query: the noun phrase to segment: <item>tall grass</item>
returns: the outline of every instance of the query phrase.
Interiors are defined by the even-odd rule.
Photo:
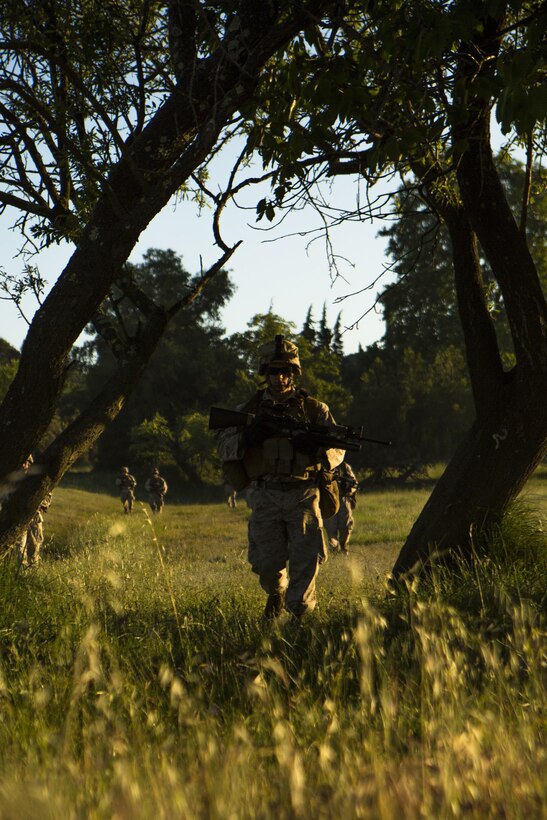
[[[487,558],[478,552],[475,561],[391,595],[383,582],[396,541],[367,546],[366,521],[380,514],[363,504],[350,560],[330,560],[319,577],[319,610],[300,624],[286,617],[270,627],[261,622],[262,595],[244,560],[246,508],[170,507],[162,519],[150,520],[143,509],[125,519],[104,500],[81,495],[60,497],[52,511],[53,542],[40,567],[19,575],[6,562],[0,566],[0,773],[0,817],[139,818],[475,817],[540,817],[543,813],[545,748],[542,679],[544,648],[540,575],[545,573],[545,542],[535,514],[515,509],[492,538],[497,539]],[[393,519],[393,505],[406,504],[393,494],[382,499],[386,517]],[[377,555],[371,573],[366,558]]]

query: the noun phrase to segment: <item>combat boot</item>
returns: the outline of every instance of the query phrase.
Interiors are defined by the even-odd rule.
[[[285,591],[276,591],[269,594],[264,611],[264,620],[272,620],[280,616],[284,608],[285,598]]]
[[[348,547],[349,537],[345,537],[340,540],[339,549],[340,553],[345,556],[347,557],[349,555],[349,551]]]

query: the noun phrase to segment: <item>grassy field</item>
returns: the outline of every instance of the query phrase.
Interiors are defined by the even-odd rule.
[[[544,638],[541,619],[546,576],[547,479],[541,472],[527,486],[525,502],[531,511],[516,508],[493,539],[492,557],[392,596],[386,593],[385,578],[411,524],[427,498],[428,489],[368,493],[360,496],[350,558],[331,557],[318,576],[318,610],[300,625],[285,617],[266,628],[261,619],[264,597],[246,563],[247,508],[243,502],[235,511],[222,504],[167,505],[164,516],[152,520],[141,503],[128,518],[115,496],[59,487],[46,520],[47,542],[40,566],[20,573],[4,561],[0,568],[0,818],[296,818],[543,817],[545,748],[543,700]]]

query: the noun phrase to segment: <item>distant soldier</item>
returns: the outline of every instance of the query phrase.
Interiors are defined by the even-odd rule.
[[[125,514],[129,514],[132,512],[133,502],[135,499],[134,491],[137,485],[136,479],[129,472],[129,468],[125,466],[121,468],[120,473],[116,480],[116,486],[120,488],[120,498]]]
[[[49,508],[52,498],[52,494],[48,493],[42,501],[37,511],[31,520],[27,530],[23,534],[18,545],[18,559],[21,564],[26,567],[34,566],[40,559],[40,552],[44,539],[44,530],[43,525],[44,519],[44,515]],[[33,456],[30,454],[21,467],[25,472],[31,467],[34,462]]]
[[[49,508],[52,498],[52,494],[48,493],[42,501],[36,513],[30,523],[28,530],[24,535],[21,542],[21,563],[27,567],[37,563],[40,559],[40,553],[41,547],[44,541],[44,531],[43,526],[44,518],[44,514]]]
[[[222,474],[224,500],[230,508],[237,508],[237,492],[227,480],[225,476]]]
[[[358,482],[352,469],[348,463],[344,461],[334,469],[334,476],[338,482],[340,501],[339,511],[332,517],[324,521],[324,526],[329,539],[329,547],[334,552],[340,552],[345,555],[349,554],[348,546],[351,533],[354,526],[353,510],[357,502],[356,494]]]
[[[166,481],[160,474],[158,468],[153,468],[152,472],[145,484],[145,488],[149,495],[149,503],[153,513],[161,513],[164,505],[164,497],[167,492],[168,488]]]

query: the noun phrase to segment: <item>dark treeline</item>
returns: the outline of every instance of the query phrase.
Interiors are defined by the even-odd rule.
[[[346,356],[341,313],[330,327],[325,304],[320,316],[314,317],[311,305],[299,326],[271,312],[250,317],[246,328],[227,337],[221,321],[221,312],[235,291],[228,272],[220,273],[196,300],[173,320],[152,358],[137,390],[86,458],[86,466],[103,471],[117,470],[121,464],[129,463],[143,472],[155,464],[180,481],[198,486],[219,482],[219,468],[212,436],[207,431],[208,408],[213,404],[232,407],[245,400],[255,388],[256,352],[261,344],[281,332],[298,343],[303,369],[302,386],[329,404],[338,423],[364,427],[366,436],[393,440],[391,449],[365,444],[359,453],[351,454],[352,465],[369,482],[417,477],[427,464],[448,460],[473,419],[473,406],[455,297],[448,232],[412,193],[400,192],[398,219],[382,231],[396,278],[379,297],[385,321],[385,335],[379,342]],[[47,437],[57,434],[93,396],[116,365],[112,339],[101,333],[101,321],[96,321],[85,344],[75,350],[75,357],[61,402]],[[196,281],[184,268],[182,259],[172,250],[149,249],[140,264],[128,264],[128,274],[159,303],[169,304]],[[115,324],[120,335],[130,339],[138,329],[138,317],[129,300],[114,290],[102,308],[106,328]],[[545,239],[542,230],[546,208],[544,192],[537,191],[528,228],[544,284],[547,280]],[[494,281],[487,284],[491,308],[506,364],[511,365],[513,351]],[[0,397],[15,374],[18,352],[0,339]],[[502,166],[508,195],[517,208],[524,174],[520,166],[507,160]]]

